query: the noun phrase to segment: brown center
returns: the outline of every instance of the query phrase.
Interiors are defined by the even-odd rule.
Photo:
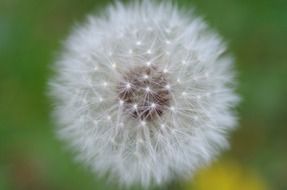
[[[124,111],[134,118],[148,121],[152,121],[160,117],[163,113],[168,107],[170,103],[171,97],[167,80],[165,72],[160,71],[156,66],[141,66],[133,68],[126,72],[123,76],[123,82],[119,82],[117,87],[118,95],[124,107]]]

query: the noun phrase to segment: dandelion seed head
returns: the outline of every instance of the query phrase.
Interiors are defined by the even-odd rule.
[[[236,120],[233,109],[237,103],[239,98],[234,91],[233,59],[225,51],[226,47],[220,36],[210,29],[202,19],[192,14],[188,15],[179,11],[177,7],[168,2],[157,3],[150,0],[140,1],[125,5],[119,2],[109,7],[103,16],[90,16],[85,23],[75,29],[66,41],[63,50],[55,64],[56,75],[50,80],[50,92],[56,102],[54,114],[58,126],[57,131],[59,135],[74,150],[78,160],[82,162],[98,175],[105,176],[109,174],[110,179],[126,186],[138,183],[146,187],[154,183],[160,185],[176,178],[188,178],[196,172],[200,167],[209,163],[228,147],[226,137],[236,125]]]

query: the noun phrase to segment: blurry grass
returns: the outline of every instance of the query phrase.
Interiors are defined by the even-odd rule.
[[[64,39],[75,22],[79,22],[89,13],[94,10],[99,10],[110,2],[106,1],[79,0],[52,0],[48,1],[34,0],[0,0],[0,189],[8,190],[15,189],[107,189],[105,182],[97,179],[83,168],[73,162],[71,154],[63,151],[62,146],[54,137],[52,123],[49,118],[50,104],[46,96],[47,80],[50,74],[49,68],[60,46],[60,42]],[[287,110],[287,85],[287,1],[279,0],[248,0],[219,0],[215,1],[207,0],[177,0],[178,4],[183,7],[196,6],[199,13],[229,41],[231,51],[236,57],[240,83],[239,91],[242,95],[243,101],[239,109],[241,128],[234,133],[232,140],[232,149],[225,155],[256,171],[275,189],[282,190],[287,189],[287,155],[285,150],[287,145],[287,124],[286,120]]]

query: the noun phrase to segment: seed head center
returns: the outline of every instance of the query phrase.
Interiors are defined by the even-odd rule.
[[[162,116],[164,112],[168,107],[170,103],[171,97],[169,89],[165,87],[168,85],[167,74],[161,71],[155,66],[141,66],[139,67],[135,67],[129,70],[123,74],[123,81],[119,82],[117,89],[119,99],[123,101],[123,106],[126,113],[132,117],[141,120],[152,121]]]

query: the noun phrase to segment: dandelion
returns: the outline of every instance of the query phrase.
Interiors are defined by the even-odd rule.
[[[237,124],[232,110],[238,101],[233,89],[234,74],[232,69],[233,59],[225,53],[225,46],[222,40],[217,34],[210,30],[202,19],[193,15],[186,15],[169,2],[156,3],[148,0],[127,5],[118,2],[106,10],[106,14],[102,16],[90,16],[86,22],[74,30],[64,45],[64,49],[54,66],[56,73],[55,77],[50,81],[50,91],[57,103],[54,113],[59,126],[57,130],[60,138],[65,140],[76,153],[78,159],[89,167],[98,175],[108,175],[113,179],[126,186],[138,183],[146,187],[152,184],[160,185],[175,178],[187,178],[194,174],[197,169],[213,160],[221,151],[228,147],[226,136]]]

